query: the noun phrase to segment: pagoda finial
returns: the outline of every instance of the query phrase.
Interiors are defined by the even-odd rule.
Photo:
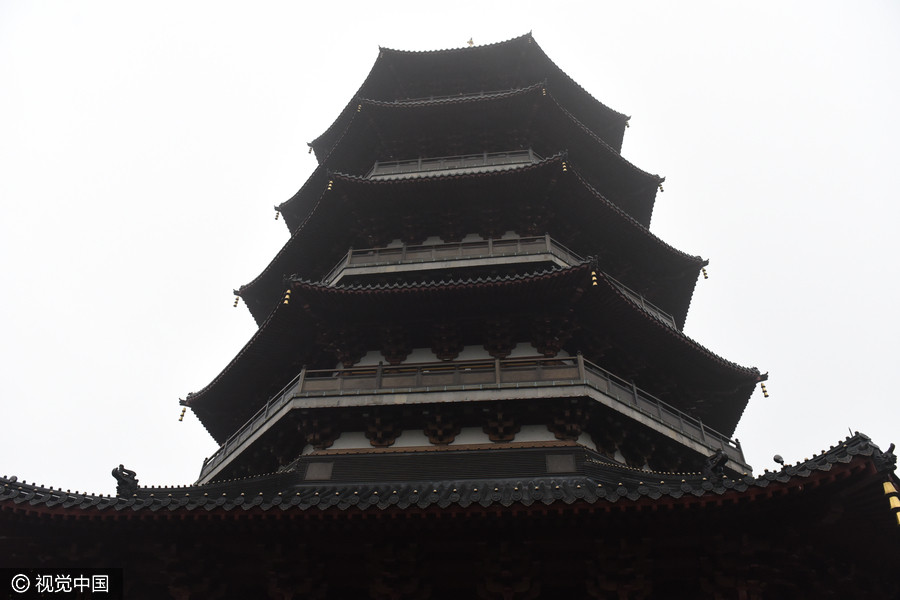
[[[471,37],[470,37],[467,42],[467,45],[470,47],[472,47],[474,44],[473,38]]]

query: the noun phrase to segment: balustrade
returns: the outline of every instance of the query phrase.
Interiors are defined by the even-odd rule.
[[[434,175],[444,172],[450,172],[463,169],[468,170],[483,171],[492,170],[496,167],[531,164],[543,160],[530,149],[505,152],[486,152],[474,154],[452,156],[420,158],[398,161],[376,162],[371,170],[365,176],[370,179],[383,179],[412,174]]]
[[[581,263],[584,259],[547,235],[542,236],[507,238],[421,245],[360,249],[351,249],[323,279],[324,284],[333,285],[351,269],[370,268],[465,260],[493,259],[515,256],[530,256],[547,255],[555,259],[560,265],[572,266]],[[654,317],[673,328],[679,329],[673,317],[609,275],[605,275],[620,291]]]
[[[714,450],[721,449],[733,460],[744,466],[744,456],[739,443],[707,427],[700,421],[673,407],[578,355],[573,358],[532,358],[459,361],[388,366],[383,365],[321,370],[304,369],[236,432],[204,464],[200,475],[201,481],[251,436],[268,422],[273,421],[280,410],[293,399],[370,394],[420,393],[529,387],[534,388],[580,385],[586,385],[623,405],[635,409],[645,416]]]

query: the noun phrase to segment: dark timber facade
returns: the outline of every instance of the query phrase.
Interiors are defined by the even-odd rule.
[[[191,486],[121,488],[117,497],[64,493],[5,478],[0,493],[0,552],[19,565],[123,566],[130,598],[339,598],[414,599],[895,597],[899,507],[893,457],[859,433],[796,465],[754,476],[733,433],[752,393],[765,376],[716,355],[682,333],[695,283],[707,261],[673,248],[648,230],[661,179],[625,161],[619,151],[629,118],[599,103],[550,61],[530,35],[488,46],[424,53],[382,49],[367,79],[330,128],[310,144],[320,164],[296,195],[277,208],[291,238],[258,277],[236,291],[260,326],[256,334],[212,382],[183,401],[220,445]]]

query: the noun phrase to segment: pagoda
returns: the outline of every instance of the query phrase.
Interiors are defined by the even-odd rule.
[[[894,456],[858,433],[800,463],[755,476],[733,434],[751,395],[767,376],[718,356],[682,332],[694,287],[708,261],[672,247],[649,231],[654,202],[664,180],[629,163],[620,152],[628,117],[603,105],[560,70],[529,34],[503,43],[432,52],[381,51],[369,75],[330,127],[309,145],[319,165],[296,194],[275,209],[291,234],[286,244],[256,278],[235,291],[259,326],[255,334],[213,381],[183,401],[221,447],[203,462],[196,483],[178,487],[139,487],[121,466],[117,497],[66,494],[6,478],[0,496],[0,524],[13,559],[118,565],[154,582],[151,593],[132,585],[128,597],[413,598],[723,598],[884,596],[900,593],[897,583],[877,575],[896,563],[900,514]],[[44,544],[55,535],[75,542],[49,554]]]

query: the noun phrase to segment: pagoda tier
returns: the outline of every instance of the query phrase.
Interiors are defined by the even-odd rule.
[[[336,364],[354,365],[369,351],[379,352],[384,363],[402,364],[415,348],[431,348],[433,359],[453,360],[465,346],[478,346],[497,358],[507,357],[517,344],[531,344],[533,355],[552,357],[564,350],[569,356],[581,351],[585,357],[727,435],[732,432],[761,374],[721,359],[663,321],[589,262],[566,268],[556,268],[542,273],[477,279],[391,285],[335,287],[293,279],[281,302],[243,349],[213,382],[186,401],[216,440],[220,443],[237,429],[299,372],[302,366],[333,369]]]
[[[554,98],[552,89],[545,83],[531,87],[494,93],[489,95],[438,100],[384,102],[365,99],[359,101],[357,111],[338,141],[320,161],[331,171],[363,176],[371,172],[377,162],[529,149],[545,157],[564,151],[594,188],[645,226],[649,226],[657,190],[664,178],[639,170],[574,118]]]
[[[723,450],[728,476],[749,472],[740,444],[637,389],[637,396],[630,394],[631,386],[618,387],[617,379],[585,360],[539,360],[522,358],[493,361],[469,361],[448,365],[431,363],[397,367],[355,368],[341,371],[303,370],[297,383],[226,440],[204,463],[197,483],[227,480],[285,469],[302,456],[330,452],[360,456],[390,450],[401,452],[440,452],[476,449],[489,451],[554,446],[563,441],[602,453],[607,459],[637,470],[680,472],[701,470],[709,456]],[[404,388],[401,403],[397,388],[386,394],[388,387],[417,378],[434,385],[442,379],[450,390],[439,394],[413,385]],[[366,389],[365,382],[381,377],[382,389]],[[558,377],[575,374],[583,369],[584,379],[565,380]],[[630,392],[607,395],[613,388]],[[486,383],[496,372],[498,381]],[[354,387],[340,391],[341,384]],[[431,476],[444,476],[436,469]]]
[[[703,259],[683,253],[666,244],[594,190],[561,155],[497,172],[478,172],[423,178],[376,180],[333,174],[330,179],[314,174],[315,185],[305,185],[301,202],[306,212],[294,216],[299,223],[292,236],[263,272],[238,291],[258,323],[262,322],[280,299],[283,277],[292,274],[315,281],[325,276],[350,248],[379,248],[398,240],[408,244],[419,244],[434,234],[446,242],[462,240],[468,234],[479,234],[483,239],[498,238],[511,231],[521,236],[548,235],[578,255],[597,257],[600,268],[673,316],[679,328],[683,327]]]
[[[628,117],[607,107],[595,99],[556,66],[546,55],[529,33],[509,41],[483,46],[427,52],[411,52],[381,48],[377,59],[366,79],[355,96],[330,127],[311,144],[320,159],[330,151],[351,121],[361,98],[387,101],[461,96],[527,87],[546,81],[555,91],[564,107],[615,151],[620,151]]]

